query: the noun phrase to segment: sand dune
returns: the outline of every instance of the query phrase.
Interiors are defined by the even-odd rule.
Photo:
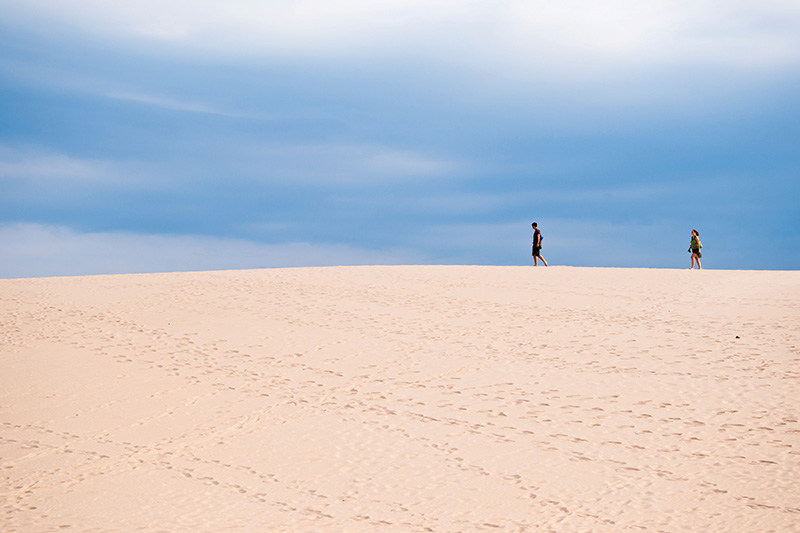
[[[86,531],[667,531],[800,532],[800,272],[769,272],[507,267],[343,267],[11,280],[0,280],[0,490],[3,494],[0,531]]]

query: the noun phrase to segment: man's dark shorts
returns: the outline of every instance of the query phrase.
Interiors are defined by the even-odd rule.
[[[534,256],[538,256],[540,255],[541,247],[532,246],[532,255]]]

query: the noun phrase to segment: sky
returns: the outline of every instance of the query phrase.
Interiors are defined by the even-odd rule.
[[[800,5],[797,0],[378,0],[0,0],[0,278],[312,266],[398,264],[531,265],[531,222],[536,221],[544,236],[542,254],[551,265],[614,267],[688,268],[690,230],[701,232],[704,268],[798,270],[800,263]]]

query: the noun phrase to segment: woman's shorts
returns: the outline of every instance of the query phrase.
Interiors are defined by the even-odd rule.
[[[698,258],[702,258],[702,255],[700,250],[699,249],[697,250],[693,249],[692,252],[695,256],[696,254]]]

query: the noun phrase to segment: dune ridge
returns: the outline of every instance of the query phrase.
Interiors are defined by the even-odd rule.
[[[800,272],[450,266],[313,268],[0,280],[0,489],[3,493],[1,531],[737,531],[800,531]]]

